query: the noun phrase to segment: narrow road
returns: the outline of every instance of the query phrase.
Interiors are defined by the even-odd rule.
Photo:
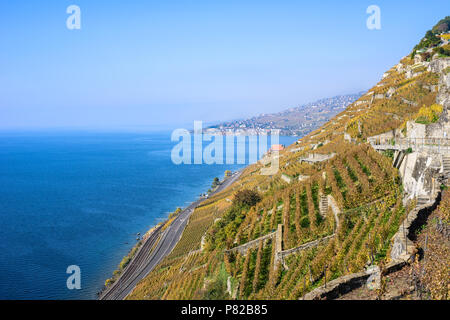
[[[180,239],[190,217],[194,210],[205,199],[199,199],[191,204],[180,212],[180,213],[168,227],[163,231],[161,226],[154,230],[151,234],[145,241],[132,259],[128,266],[124,270],[118,280],[101,293],[99,297],[100,300],[121,300],[125,299],[127,295],[131,293],[139,281],[149,274],[174,248]],[[211,195],[216,194],[224,190],[234,183],[240,176],[242,171],[238,171],[222,183]]]

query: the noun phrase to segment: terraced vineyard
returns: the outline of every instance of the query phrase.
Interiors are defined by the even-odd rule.
[[[160,298],[188,299],[205,297],[209,292],[208,281],[214,286],[219,286],[216,282],[221,279],[220,287],[226,291],[228,285],[227,297],[234,296],[241,299],[254,298],[296,298],[322,284],[327,276],[328,280],[359,270],[371,259],[381,259],[386,256],[391,238],[405,213],[399,194],[400,184],[396,170],[391,165],[389,159],[374,151],[368,145],[355,145],[342,141],[326,146],[331,151],[333,146],[341,149],[340,154],[326,163],[308,167],[308,180],[294,182],[289,185],[274,176],[266,194],[259,203],[251,207],[236,207],[229,202],[230,193],[220,195],[196,209],[179,243],[163,264],[140,284],[131,297],[159,299]],[[290,255],[282,264],[275,265],[274,240],[270,238],[260,242],[258,247],[248,249],[245,255],[235,252],[228,253],[224,251],[271,233],[277,228],[278,224],[283,224],[283,251],[336,233],[336,237],[321,246]],[[324,217],[320,213],[320,196],[331,194],[343,210],[340,226],[336,231],[336,222],[330,209]],[[253,183],[251,170],[247,170],[241,182],[245,186]],[[204,251],[200,250],[202,238],[205,234]],[[163,282],[167,282],[167,288],[160,287]],[[227,277],[218,277],[225,273]],[[285,170],[292,170],[289,165]],[[200,279],[211,279],[205,282]],[[276,187],[284,183],[283,187]]]
[[[170,255],[137,286],[129,299],[296,299],[329,281],[344,275],[360,271],[370,264],[388,260],[391,240],[408,212],[413,209],[413,205],[404,208],[402,182],[397,169],[392,166],[392,157],[376,152],[367,142],[368,137],[394,130],[406,131],[406,121],[417,119],[419,111],[423,106],[428,107],[436,103],[439,75],[432,72],[420,58],[409,55],[385,73],[382,80],[366,94],[326,124],[281,152],[279,157],[280,171],[272,176],[261,175],[259,170],[268,164],[262,161],[248,167],[232,187],[206,201],[196,209],[180,241]],[[257,194],[261,201],[247,205],[235,201],[236,191],[249,190]],[[334,200],[341,211],[338,215],[330,206],[324,207],[330,197]],[[277,252],[295,248],[295,252],[280,259]],[[282,226],[281,248],[277,249],[277,227]],[[246,250],[230,250],[238,247]],[[253,245],[245,247],[251,240]],[[321,242],[315,240],[328,239]]]

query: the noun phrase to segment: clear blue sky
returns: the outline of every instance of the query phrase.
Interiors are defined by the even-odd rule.
[[[321,98],[368,89],[379,80],[383,72],[398,62],[438,20],[450,14],[450,1],[362,1],[251,1],[239,0],[215,1],[59,0],[0,1],[0,129],[21,128],[116,128],[126,126],[170,127],[190,123],[194,120],[213,121],[225,120],[281,110]],[[375,3],[381,8],[382,30],[366,29],[366,7]],[[71,31],[66,28],[66,8],[72,4],[80,5],[82,29]]]

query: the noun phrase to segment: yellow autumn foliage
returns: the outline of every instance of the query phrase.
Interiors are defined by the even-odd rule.
[[[434,104],[428,107],[426,106],[421,107],[419,111],[416,118],[416,122],[420,123],[427,124],[433,123],[437,121],[443,110],[443,106],[438,104]]]

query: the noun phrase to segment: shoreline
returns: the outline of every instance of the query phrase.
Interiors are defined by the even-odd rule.
[[[96,293],[97,300],[101,300],[108,299],[110,293],[121,281],[123,277],[127,278],[134,273],[141,271],[138,275],[144,274],[137,266],[139,258],[144,255],[149,258],[157,254],[156,248],[167,236],[170,228],[176,220],[181,219],[185,224],[182,229],[179,238],[172,242],[173,246],[170,250],[166,250],[157,262],[136,284],[145,277],[173,250],[180,239],[188,222],[190,216],[198,206],[210,197],[225,190],[237,181],[243,172],[251,164],[247,164],[242,168],[234,172],[228,177],[221,181],[217,188],[206,196],[201,196],[180,211],[176,216],[171,219],[169,215],[165,220],[150,228],[135,245],[131,248],[126,256],[124,256],[118,266],[130,255],[130,260],[122,270],[118,269],[115,270],[112,277],[106,279],[105,283],[100,291]],[[134,286],[123,298],[124,299],[134,290]],[[181,214],[189,213],[184,219],[180,218]],[[118,277],[114,279],[114,274],[118,271],[120,272]],[[141,252],[144,248],[148,250],[150,246],[150,252]],[[113,279],[115,280],[107,285],[107,281]],[[129,254],[135,251],[133,255]],[[148,264],[152,261],[150,260]]]
[[[244,163],[240,169],[234,168],[235,171],[232,171],[232,168],[224,168],[225,172],[229,169],[233,174],[227,178],[222,180],[220,185],[206,197],[202,196],[203,192],[198,196],[195,197],[193,202],[184,202],[189,204],[188,205],[180,208],[185,208],[174,218],[178,218],[182,214],[187,215],[181,223],[177,221],[177,227],[184,223],[183,230],[189,221],[188,219],[191,213],[193,213],[194,209],[211,196],[221,192],[236,181],[240,176],[252,163]],[[97,289],[94,296],[94,299],[103,299],[106,294],[106,291],[108,291],[119,282],[128,265],[132,264],[136,255],[132,255],[130,260],[126,267],[121,270],[117,278],[114,278],[114,274],[120,269],[117,268],[124,259],[129,256],[132,251],[135,250],[135,254],[139,253],[137,248],[139,243],[135,243],[128,251],[128,253],[122,256],[122,260],[116,265],[111,273],[109,273],[110,277],[103,280],[102,286]],[[146,231],[143,231],[144,236],[158,238],[162,241],[165,234],[152,235],[152,230],[156,229],[157,227],[166,225],[170,220],[169,216],[174,213],[172,211],[171,213]],[[179,239],[173,239],[173,235],[169,237],[175,242],[170,243],[171,249],[169,252],[155,252],[155,249],[159,247],[158,243],[155,244],[155,248],[151,248],[153,250],[147,255],[147,259],[154,254],[167,256],[172,251],[182,236],[182,231],[179,235]],[[285,143],[289,145],[293,144],[298,140],[298,136],[281,136],[288,139]],[[114,279],[114,283],[109,283],[108,286],[105,286],[106,281]],[[149,267],[140,264],[139,268]],[[159,264],[163,259],[157,259]],[[153,265],[150,269],[153,269],[157,265]],[[190,210],[192,210],[189,214],[185,213]],[[176,234],[180,230],[175,230]],[[141,242],[146,239],[140,239]],[[150,270],[146,275],[152,271]],[[231,183],[227,182],[231,180]],[[134,268],[138,268],[135,265]]]

